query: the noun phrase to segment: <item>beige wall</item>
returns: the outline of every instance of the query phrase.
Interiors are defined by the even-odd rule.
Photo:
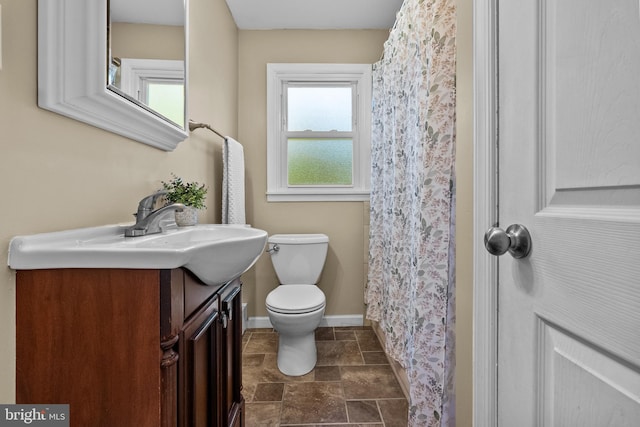
[[[247,170],[247,221],[271,234],[282,233],[324,233],[330,237],[329,251],[319,286],[325,293],[327,300],[326,315],[363,315],[363,290],[365,278],[364,263],[364,235],[365,225],[364,202],[352,202],[266,203],[266,63],[373,63],[379,59],[389,31],[308,31],[286,30],[281,31],[240,31],[239,42],[239,108],[238,117],[239,141],[244,145]],[[244,276],[244,300],[249,303],[249,316],[267,316],[264,304],[267,295],[278,283],[268,255],[264,255],[258,262],[253,272]]]
[[[26,234],[131,221],[139,199],[155,190],[174,172],[190,179],[206,182],[214,186],[209,199],[210,209],[200,215],[203,221],[219,221],[219,165],[220,139],[210,132],[198,131],[173,152],[167,153],[50,112],[37,108],[37,0],[0,0],[2,11],[2,68],[0,72],[0,175],[3,192],[0,208],[0,259],[6,260],[9,241],[15,235]],[[210,123],[222,132],[235,135],[237,130],[237,29],[223,0],[190,0],[191,31],[190,78],[191,95],[189,101],[190,117]],[[0,388],[0,402],[14,402],[15,376],[15,273],[5,266],[0,275]]]
[[[456,164],[457,186],[456,245],[456,408],[456,426],[461,427],[472,427],[472,366],[473,250],[472,246],[473,226],[473,108],[472,19],[473,0],[457,0],[457,118],[457,131]]]
[[[0,255],[4,260],[10,238],[17,235],[129,221],[139,199],[159,187],[159,182],[174,172],[188,178],[210,183],[209,209],[200,215],[203,222],[220,222],[220,138],[209,132],[199,129],[173,152],[167,153],[37,108],[37,0],[0,0],[2,8],[2,68],[0,72],[0,175],[4,189],[0,227]],[[378,60],[388,33],[383,31],[237,31],[223,0],[190,0],[190,25],[189,116],[197,121],[207,122],[223,133],[235,136],[244,144],[247,166],[247,221],[271,233],[306,232],[326,232],[331,240],[326,266],[320,285],[328,297],[327,315],[362,314],[368,217],[367,204],[354,202],[330,203],[266,203],[266,62],[340,62],[371,63]],[[457,426],[471,426],[472,249],[468,237],[472,235],[472,0],[458,0],[458,119],[457,174],[458,179],[457,250]],[[14,400],[15,319],[15,274],[6,267],[0,278],[0,358],[0,403]],[[277,282],[268,256],[263,256],[252,270],[245,275],[244,300],[250,302],[250,316],[265,316],[264,299]]]
[[[111,27],[111,57],[145,59],[156,59],[179,60],[184,59],[184,28],[177,26],[142,24],[120,23],[113,23]]]

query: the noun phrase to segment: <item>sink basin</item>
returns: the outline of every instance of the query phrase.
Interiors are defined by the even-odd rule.
[[[267,240],[267,231],[243,225],[200,224],[192,227],[173,228],[162,233],[139,237],[124,237],[124,231],[129,225],[113,225],[15,237],[10,241],[8,263],[11,268],[18,270],[60,268],[121,268],[144,269],[169,269],[183,267],[188,269],[207,285],[219,285],[236,278],[253,266],[264,250]]]

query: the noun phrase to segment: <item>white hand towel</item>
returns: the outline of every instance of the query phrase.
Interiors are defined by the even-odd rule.
[[[245,224],[245,199],[244,176],[244,157],[243,146],[231,137],[226,137],[223,146],[223,181],[222,204],[222,222],[225,224]]]

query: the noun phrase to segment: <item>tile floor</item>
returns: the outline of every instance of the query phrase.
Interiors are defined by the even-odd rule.
[[[329,327],[317,329],[316,334],[318,360],[314,370],[302,377],[290,377],[278,372],[276,360],[278,334],[271,329],[248,329],[243,336],[243,394],[246,400],[246,427],[296,426],[373,427],[407,427],[407,402],[375,334],[370,327]]]

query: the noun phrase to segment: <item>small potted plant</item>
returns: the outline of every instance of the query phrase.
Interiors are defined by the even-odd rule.
[[[176,223],[180,226],[196,225],[198,219],[197,210],[206,207],[204,203],[207,192],[206,186],[197,182],[184,182],[182,178],[172,173],[172,178],[169,182],[161,181],[163,188],[166,192],[165,197],[168,203],[181,203],[188,207],[181,212],[176,212]]]

